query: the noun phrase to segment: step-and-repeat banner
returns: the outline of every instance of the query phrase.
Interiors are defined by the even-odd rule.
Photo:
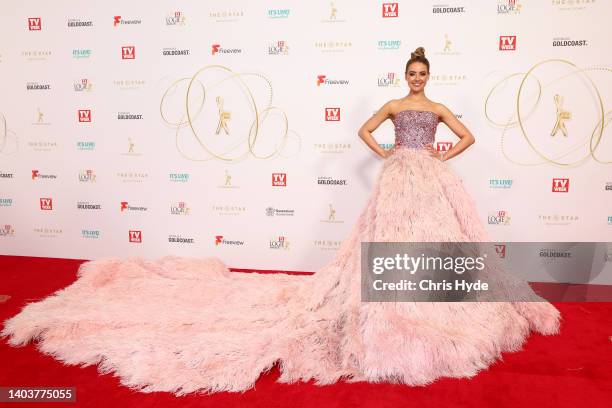
[[[426,96],[449,107],[475,135],[477,143],[450,163],[476,201],[481,218],[494,240],[504,241],[609,241],[612,234],[612,142],[609,128],[612,69],[610,52],[612,2],[600,0],[351,1],[347,0],[271,1],[9,1],[4,1],[0,24],[0,243],[2,254],[83,258],[110,256],[220,256],[230,267],[313,271],[331,260],[364,206],[382,163],[356,135],[360,125],[387,101],[407,95],[404,67],[411,51],[422,45],[432,65]],[[445,151],[458,140],[444,124],[439,125],[435,147]],[[374,134],[385,148],[393,145],[393,126],[388,120]]]

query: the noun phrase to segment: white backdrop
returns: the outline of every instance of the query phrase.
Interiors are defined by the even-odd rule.
[[[356,136],[359,126],[387,100],[405,96],[404,65],[414,47],[424,46],[432,67],[427,96],[448,106],[476,136],[477,143],[451,163],[477,202],[478,210],[492,237],[501,241],[609,241],[612,234],[612,143],[607,125],[611,87],[609,44],[612,4],[607,1],[431,1],[386,3],[377,1],[248,2],[244,1],[105,1],[4,1],[0,25],[0,228],[0,247],[3,254],[81,258],[139,255],[152,258],[167,254],[221,257],[230,267],[314,271],[332,257],[364,206],[381,163]],[[393,127],[388,121],[374,134],[382,145],[393,144]],[[438,143],[457,140],[442,123],[437,134]],[[217,131],[220,103],[228,131]],[[320,177],[340,181],[339,185],[319,185]],[[559,114],[561,127],[552,135]]]

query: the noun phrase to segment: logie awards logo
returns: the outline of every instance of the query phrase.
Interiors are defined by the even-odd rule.
[[[608,125],[612,118],[612,112],[603,102],[611,99],[610,88],[605,86],[612,71],[610,67],[582,67],[570,61],[561,59],[551,59],[536,63],[524,73],[507,73],[494,72],[487,75],[492,84],[484,100],[484,113],[489,124],[500,131],[500,149],[503,156],[512,163],[523,166],[551,165],[561,167],[575,167],[591,160],[603,165],[612,164],[612,141],[609,134]]]
[[[161,97],[160,112],[163,121],[173,131],[178,152],[183,158],[193,161],[219,160],[229,162],[241,161],[249,157],[267,159],[279,156],[288,157],[298,154],[300,147],[300,137],[290,129],[287,114],[280,107],[273,105],[273,88],[270,80],[260,73],[236,72],[222,65],[209,65],[200,69],[190,77],[180,78],[169,84]]]

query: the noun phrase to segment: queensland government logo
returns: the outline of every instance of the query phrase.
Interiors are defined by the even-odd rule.
[[[295,210],[293,209],[283,209],[272,207],[267,207],[265,210],[266,216],[270,217],[279,216],[294,216]]]

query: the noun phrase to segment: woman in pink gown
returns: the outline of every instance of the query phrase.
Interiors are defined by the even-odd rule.
[[[98,365],[101,373],[113,372],[125,386],[145,392],[166,391],[182,394],[194,392],[244,391],[253,387],[260,374],[279,362],[282,383],[313,380],[318,384],[329,384],[342,379],[349,381],[396,382],[421,386],[442,377],[471,377],[499,358],[502,352],[519,350],[531,331],[552,335],[559,330],[559,311],[537,297],[525,283],[521,288],[529,302],[361,302],[360,291],[361,242],[485,242],[489,240],[471,199],[445,161],[460,153],[475,139],[448,109],[427,99],[423,91],[429,75],[429,64],[419,47],[408,62],[405,75],[411,92],[405,98],[388,102],[360,130],[359,135],[377,153],[386,158],[369,199],[347,239],[343,243],[335,258],[312,276],[301,276],[233,273],[217,258],[196,259],[168,256],[155,261],[139,259],[101,259],[82,264],[76,282],[41,301],[26,305],[18,315],[6,321],[1,335],[8,336],[10,344],[18,347],[35,339],[40,350],[67,364]],[[462,139],[443,156],[431,148],[438,122],[442,121]],[[370,135],[387,118],[391,118],[396,128],[396,145],[391,151],[383,151]]]

